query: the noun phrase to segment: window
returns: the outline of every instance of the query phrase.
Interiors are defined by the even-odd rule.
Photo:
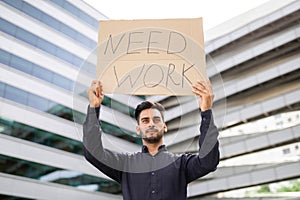
[[[11,1],[7,0],[5,0],[6,3],[18,9],[28,15],[38,20],[59,31],[60,31],[70,37],[76,41],[83,41],[80,43],[85,46],[90,47],[91,41],[95,42],[67,25],[62,23],[58,20],[41,11],[27,3],[22,1],[16,0]],[[29,34],[23,31],[24,32],[19,33],[18,37],[25,41],[29,42],[30,44],[35,45],[35,42],[31,40],[33,39],[32,38],[28,38],[28,40],[25,39],[29,36],[26,36],[22,37],[22,33],[27,34]],[[66,2],[66,5],[70,5],[69,9],[70,9],[74,10],[71,12],[79,12],[80,10],[74,6],[73,7],[70,3]],[[77,34],[78,34],[85,38],[84,40],[82,39],[78,40],[77,38]],[[84,43],[82,42],[86,40],[90,42]],[[2,26],[0,27],[4,27],[6,26]]]
[[[67,90],[71,91],[72,89],[72,83],[74,83],[70,80],[60,75],[56,74],[54,74],[53,77],[53,82],[57,85]]]
[[[82,59],[78,57],[73,55],[72,58],[72,64],[78,67],[80,67],[83,61]]]
[[[93,28],[97,29],[98,27],[98,21],[91,17],[85,13],[84,12],[80,12],[79,15],[79,17],[89,24],[92,25]]]
[[[36,19],[41,20],[42,16],[42,12],[41,11],[26,3],[23,4],[23,8],[22,10],[26,13],[32,17]]]
[[[4,97],[5,84],[1,82],[0,83],[0,97]]]
[[[23,2],[24,1],[16,0],[1,0],[12,6],[18,9],[19,10],[21,10]]]
[[[42,19],[41,21],[48,25],[48,26],[52,27],[57,30],[59,30],[62,25],[63,24],[54,18],[46,14],[43,14]]]
[[[63,6],[65,1],[61,0],[51,0],[52,2],[62,7]]]
[[[65,9],[72,13],[76,16],[79,16],[80,10],[74,6],[70,3],[66,1],[65,0],[64,7]]]
[[[51,0],[52,2],[68,11],[68,12],[77,17],[81,20],[85,22],[90,25],[90,26],[96,30],[98,29],[98,20],[95,19],[86,13],[80,10],[74,6],[72,4],[62,0]]]
[[[37,44],[38,47],[43,50],[53,55],[55,55],[57,50],[57,47],[51,43],[43,39],[39,38]]]
[[[60,31],[70,37],[74,39],[76,39],[77,32],[70,28],[71,27],[65,26],[61,26]]]
[[[27,94],[28,96],[27,92],[24,91],[15,87],[8,85],[6,85],[4,96],[6,98],[10,100],[21,104],[26,105],[27,101]]]
[[[24,72],[28,74],[30,74],[32,70],[33,67],[31,62],[30,62],[26,60],[16,56],[12,56],[11,61],[11,66],[16,69]]]
[[[48,100],[44,98],[33,94],[29,94],[28,97],[28,106],[29,106],[36,109],[43,111],[47,111],[48,107]]]
[[[0,63],[3,63],[5,65],[9,65],[9,64],[11,57],[9,53],[5,51],[1,50],[0,51]]]
[[[0,50],[0,62],[13,68],[36,77],[43,80],[68,90],[71,91],[73,90],[73,81],[67,78],[53,72],[47,69],[41,67],[33,63],[18,56],[14,55],[2,50]]]
[[[83,64],[82,62],[82,68],[83,70],[91,73],[91,74],[95,74],[96,72],[96,68],[95,64],[90,63],[87,59]]]
[[[0,18],[0,30],[10,35],[14,36],[16,34],[17,28],[16,26],[8,22],[7,21]]]
[[[29,32],[23,29],[19,28],[18,28],[16,33],[16,37],[21,40],[22,40],[34,46],[36,46],[38,38],[36,38],[38,37]]]
[[[29,32],[20,28],[17,28],[17,31],[15,37],[41,49],[71,64],[79,68],[81,64],[82,64],[83,60],[77,56],[61,48],[45,40],[36,36]],[[8,25],[9,25],[15,26],[8,22],[7,21]],[[3,55],[1,56],[5,58],[4,56]],[[7,23],[2,23],[5,24]],[[6,31],[5,29],[4,32]]]
[[[39,67],[34,67],[32,74],[33,75],[42,79],[43,80],[50,82],[52,82],[52,78],[53,72],[50,72],[49,70]]]
[[[73,55],[70,53],[60,48],[57,48],[56,56],[70,63],[72,63],[72,61]]]

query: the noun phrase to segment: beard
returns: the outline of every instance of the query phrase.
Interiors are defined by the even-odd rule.
[[[142,134],[142,139],[148,143],[152,144],[159,143],[157,142],[161,141],[162,138],[164,133],[164,130],[159,131],[156,129],[149,129],[147,130],[146,131],[146,132]],[[147,133],[149,132],[153,132],[151,131],[155,131],[159,133],[155,136],[153,136],[147,137]]]

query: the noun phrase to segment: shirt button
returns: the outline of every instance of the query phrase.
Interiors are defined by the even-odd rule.
[[[152,173],[151,173],[153,177],[155,174],[153,171]]]
[[[156,193],[155,192],[155,190],[152,190],[152,194]]]

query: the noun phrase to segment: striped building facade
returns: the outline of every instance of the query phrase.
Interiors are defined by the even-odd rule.
[[[121,186],[97,170],[84,160],[82,149],[82,125],[88,104],[85,91],[95,76],[95,63],[88,59],[97,46],[98,20],[109,18],[80,0],[0,0],[0,163],[0,199],[122,199]],[[299,151],[300,128],[299,124],[300,96],[299,72],[300,60],[300,26],[300,0],[279,0],[269,2],[221,25],[206,32],[207,72],[212,82],[216,96],[214,104],[214,116],[221,133],[220,138],[221,164],[217,171],[189,185],[188,196],[192,199],[208,198],[213,199],[229,191],[265,184],[300,178]],[[165,139],[169,150],[176,153],[188,152],[197,153],[197,130],[200,119],[194,120],[198,114],[195,98],[187,97],[107,95],[103,102],[101,114],[105,147],[117,152],[133,152],[141,150],[141,140],[136,136],[133,115],[135,105],[145,99],[159,101],[167,108],[166,119],[168,130]],[[277,159],[263,163],[265,151],[279,151]],[[279,159],[281,150],[287,154],[289,149],[296,155],[290,160]],[[280,116],[291,114],[286,126],[282,126]],[[274,125],[267,121],[270,117],[276,121]],[[265,124],[261,130],[256,124]]]

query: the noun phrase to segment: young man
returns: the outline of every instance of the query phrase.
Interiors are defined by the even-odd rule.
[[[86,120],[83,126],[83,145],[85,158],[97,168],[112,179],[120,183],[122,187],[122,191],[124,200],[182,200],[187,198],[187,184],[215,170],[219,162],[218,130],[214,124],[212,113],[213,94],[211,86],[209,82],[199,81],[192,86],[192,90],[195,95],[199,96],[199,107],[201,111],[201,121],[199,143],[199,150],[198,154],[173,154],[167,151],[163,141],[164,134],[167,130],[163,115],[164,109],[161,104],[147,101],[143,102],[136,107],[135,113],[135,117],[137,121],[136,131],[142,138],[143,145],[142,151],[131,154],[125,153],[116,153],[103,148],[101,139],[102,131],[98,118],[100,110],[100,105],[103,99],[102,85],[100,81],[93,81],[90,88],[87,89],[88,96],[90,105],[89,106]]]

